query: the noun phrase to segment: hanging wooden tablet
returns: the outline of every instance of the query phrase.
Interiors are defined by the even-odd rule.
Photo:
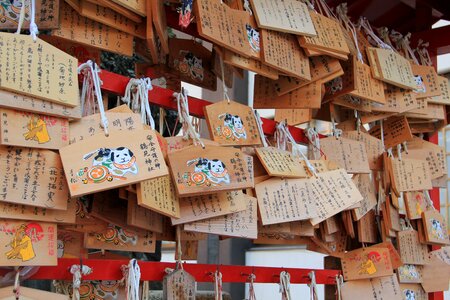
[[[424,148],[410,149],[408,144],[408,152],[402,154],[402,158],[420,159],[424,159],[428,162],[428,166],[432,180],[438,178],[447,173],[446,164],[442,164],[444,155],[444,151],[441,147],[437,146],[436,148]]]
[[[46,300],[50,299],[55,300],[68,300],[69,296],[61,294],[35,289],[20,286],[20,300]],[[9,287],[0,288],[0,295],[1,299],[6,300],[16,300],[17,298],[14,285]]]
[[[35,15],[37,27],[42,30],[47,29],[53,29],[58,27],[59,21],[59,10],[60,0],[52,0],[50,1],[37,1],[35,8],[36,16]],[[2,30],[11,29],[17,30],[18,26],[21,8],[22,8],[23,2],[19,1],[5,1],[1,1],[0,19],[2,24],[1,26]],[[25,8],[25,14],[22,27],[24,29],[29,29],[30,17],[29,7],[28,4]]]
[[[273,178],[257,184],[255,188],[259,206],[258,204],[262,224],[264,225],[282,223],[301,220],[306,220],[318,216],[317,209],[314,204],[310,184],[308,179],[289,179]]]
[[[444,217],[439,211],[433,210],[427,210],[422,213],[422,221],[424,228],[424,232],[426,240],[429,244],[446,245],[450,244],[447,227],[447,223]]]
[[[346,95],[355,92],[356,86],[355,66],[356,60],[353,56],[349,60],[341,63],[342,68],[344,73],[343,75],[325,83],[325,93],[324,100],[327,100],[335,98],[339,96]]]
[[[400,283],[421,283],[422,281],[422,272],[423,266],[412,265],[410,264],[406,264],[402,266],[400,266],[397,270],[397,275]]]
[[[279,72],[273,68],[254,58],[250,57],[245,57],[227,49],[223,49],[224,56],[223,59],[224,63],[238,68],[254,72],[258,74],[273,80],[277,80],[279,77]]]
[[[316,34],[307,5],[299,1],[292,0],[280,2],[276,2],[265,0],[252,0],[251,2],[253,11],[255,15],[259,27],[298,35],[315,36]]]
[[[341,289],[342,300],[362,299],[369,300],[379,300],[383,299],[396,300],[402,300],[404,299],[401,293],[401,291],[396,275],[388,276],[364,280],[349,281],[344,284]]]
[[[199,241],[195,240],[196,241],[185,240],[181,240],[181,250],[182,254],[181,259],[184,260],[197,260],[198,258],[198,245]],[[179,259],[178,258],[178,252],[175,252],[175,260]],[[176,242],[176,246],[174,247],[178,247],[178,242]]]
[[[371,106],[371,102],[367,100],[347,94],[346,95],[342,95],[335,98],[332,103],[343,107],[362,112],[370,113],[372,109]]]
[[[210,234],[215,234],[219,235],[237,237],[241,238],[256,239],[258,234],[257,233],[257,199],[246,195],[244,196],[246,203],[246,209],[240,212],[233,213],[218,217],[210,218],[195,222],[184,224],[184,230],[189,231],[202,232]]]
[[[0,221],[0,240],[2,244],[2,254],[0,257],[0,266],[57,266],[57,237],[56,224],[38,222],[6,220]]]
[[[150,209],[167,216],[176,218],[180,218],[180,209],[179,200],[176,195],[175,188],[171,179],[170,175],[167,175],[152,179],[140,182],[137,186],[137,199],[140,206]]]
[[[370,173],[369,165],[366,148],[363,142],[356,141],[346,138],[342,137],[338,138],[334,137],[329,137],[327,138],[321,139],[320,143],[321,151],[325,154],[327,158],[336,162],[343,168],[344,168],[350,173]]]
[[[381,140],[361,131],[360,132],[356,131],[344,131],[343,136],[350,139],[358,141],[363,142],[366,148],[369,164],[369,168],[372,170],[380,170],[382,167],[382,163],[381,156],[384,151],[383,144]]]
[[[76,217],[76,212],[77,206],[76,199],[68,198],[67,201],[67,210],[59,210],[49,209],[42,207],[37,207],[26,205],[20,205],[12,203],[0,202],[0,218],[5,219],[10,219],[23,220],[34,221],[49,222],[67,224],[71,224],[75,223]]]
[[[388,216],[388,221],[386,224],[389,229],[393,231],[399,231],[401,230],[400,223],[400,219],[399,212],[396,207],[392,204],[392,201],[388,195],[386,198],[386,212]]]
[[[408,142],[407,146],[409,152],[409,149],[413,150],[420,149],[427,149],[427,155],[421,158],[427,157],[425,159],[429,162],[430,168],[432,170],[432,177],[439,175],[440,173],[445,174],[448,172],[445,157],[445,150],[443,147],[414,136],[412,140]]]
[[[378,277],[389,276],[393,274],[392,264],[390,260],[389,251],[387,248],[375,248],[371,247],[370,250],[366,248],[362,248],[345,253],[344,257],[341,259],[343,275],[345,280],[353,280],[373,278]]]
[[[405,115],[410,119],[416,118],[419,119],[414,121],[412,120],[411,119],[411,123],[423,123],[428,121],[425,120],[429,120],[428,122],[433,122],[437,120],[444,120],[446,117],[445,105],[437,104],[427,103],[426,107],[425,107],[420,111],[407,112]]]
[[[409,299],[420,300],[429,300],[428,295],[424,290],[420,284],[400,284],[400,288],[403,298],[409,300]]]
[[[386,84],[385,92],[386,104],[372,103],[372,110],[379,112],[389,112],[393,113],[394,112],[401,113],[415,109],[419,106],[416,100],[416,96],[414,92],[407,90],[388,84]]]
[[[0,35],[0,44],[1,45],[0,55],[2,66],[2,71],[0,75],[0,88],[26,95],[43,99],[60,104],[72,107],[79,104],[78,95],[77,59],[69,55],[40,39],[34,42],[31,36],[23,35],[18,35],[2,32]]]
[[[384,84],[379,80],[373,77],[369,66],[361,62],[353,55],[353,72],[355,80],[354,82],[355,86],[355,90],[351,92],[352,95],[368,100],[383,104],[387,102],[384,93]]]
[[[124,133],[117,131],[111,131],[107,138],[104,133],[95,135],[75,144],[61,148],[60,151],[71,195],[73,197],[128,185],[134,183],[148,179],[155,178],[168,174],[168,170],[158,143],[158,140],[154,132],[149,130],[135,130],[132,135],[126,135],[126,142],[124,142]]]
[[[85,17],[110,27],[139,38],[144,39],[146,38],[146,27],[129,19],[122,15],[109,8],[101,6],[97,4],[89,2],[85,0],[80,0],[80,10],[77,12],[81,15]]]
[[[247,57],[252,56],[252,49],[249,43],[247,42],[248,38],[246,31],[246,25],[248,21],[248,12],[232,9],[218,0],[197,0],[194,5],[197,21],[197,27],[199,35],[223,47]]]
[[[354,224],[352,221],[352,219],[351,215],[349,211],[346,210],[341,213],[342,219],[344,225],[345,233],[353,239],[357,238],[356,237],[356,236]]]
[[[229,102],[225,100],[204,107],[205,116],[210,134],[213,140],[217,142],[221,145],[242,145],[261,145],[261,139],[256,121],[255,116],[251,107],[232,101]]]
[[[179,77],[182,81],[212,90],[216,90],[217,84],[216,77],[212,71],[212,52],[210,51],[199,43],[191,39],[179,39],[173,38],[168,41],[169,45],[169,52],[168,65]]]
[[[358,241],[361,243],[376,243],[377,241],[378,235],[377,224],[375,218],[375,214],[374,210],[371,210],[363,216],[358,222],[357,220],[358,236]]]
[[[133,36],[115,29],[109,27],[87,18],[80,15],[67,4],[63,1],[61,4],[61,12],[59,29],[52,30],[51,35],[64,39],[75,41],[81,44],[127,56],[132,56],[133,52]]]
[[[47,208],[51,209],[66,210],[67,208],[68,190],[63,171],[59,155],[49,150],[0,146],[0,174],[2,174],[0,201]]]
[[[322,94],[321,91],[321,82],[316,81],[281,96],[277,96],[277,89],[276,82],[256,74],[255,78],[254,91],[254,99],[253,108],[258,109],[270,108],[281,109],[306,109],[304,108],[312,109],[321,107]]]
[[[84,234],[77,232],[62,230],[58,229],[57,240],[57,258],[77,258],[88,259],[88,251],[84,247],[84,240],[83,242]]]
[[[427,263],[428,254],[428,250],[426,245],[420,243],[419,240],[418,232],[414,230],[410,229],[411,230],[407,230],[401,231],[397,233],[397,239],[398,247],[402,261],[407,264],[423,265]]]
[[[339,23],[335,20],[322,15],[318,13],[311,13],[311,17],[314,24],[316,30],[317,36],[312,37],[304,36],[297,36],[301,46],[309,49],[326,50],[330,51],[335,52],[342,55],[348,55],[350,52],[343,33],[342,28]]]
[[[169,154],[168,157],[173,177],[178,195],[182,197],[204,194],[216,193],[220,191],[226,191],[253,187],[253,180],[251,180],[246,160],[243,154],[240,150],[231,148],[211,146],[206,146],[205,150],[200,147],[192,146]]]
[[[366,248],[367,250],[371,250],[373,248],[387,248],[389,251],[390,259],[392,266],[393,269],[397,269],[398,267],[403,265],[403,263],[400,256],[398,252],[392,243],[388,241],[384,241],[386,242],[379,243]]]
[[[169,54],[169,41],[166,14],[164,7],[164,0],[155,0],[151,2],[151,17],[152,17],[155,30],[160,42],[158,46],[164,54]],[[141,3],[146,1],[139,0]],[[145,11],[145,7],[144,7],[142,11]],[[145,5],[145,3],[142,4]]]
[[[110,224],[106,230],[99,230],[87,233],[85,233],[84,240],[84,246],[89,249],[98,249],[111,250],[135,252],[154,253],[156,244],[155,233],[148,231],[125,228]]]
[[[260,148],[256,148],[256,153],[259,159],[267,172],[270,176],[274,176],[286,178],[305,178],[309,176],[303,166],[300,162],[298,158],[294,157],[290,152],[278,149],[274,147],[262,147]]]
[[[286,119],[286,123],[293,126],[294,126],[312,121],[312,110],[310,109],[276,109],[275,111],[275,115],[274,119],[276,122],[280,122]]]
[[[172,218],[172,225],[177,225],[201,220],[225,215],[242,211],[246,209],[246,203],[244,195],[242,191],[236,190],[238,191],[222,192],[213,194],[196,196],[182,198],[180,201],[180,216],[178,219]]]
[[[410,141],[413,137],[407,120],[405,116],[401,117],[393,117],[389,118],[383,122],[383,132],[385,148],[387,149],[393,147],[406,141]],[[369,130],[369,133],[373,136],[377,138],[381,138],[381,129],[380,125],[376,125]]]
[[[277,224],[266,225],[262,225],[262,223],[258,221],[258,234],[266,233],[269,234],[274,233],[289,234],[289,235],[293,234],[291,228],[291,224],[296,223],[305,222],[309,222],[307,221],[296,221],[296,222],[276,223]]]
[[[359,202],[360,206],[354,209],[352,213],[353,213],[353,219],[356,221],[360,219],[367,213],[374,208],[377,203],[377,199],[375,193],[375,188],[373,180],[371,179],[371,175],[367,174],[357,174],[351,179],[355,184],[363,197],[363,200]]]
[[[425,160],[409,159],[401,159],[403,160],[394,159],[392,163],[393,172],[395,185],[397,191],[401,192],[421,190],[428,190],[432,189],[431,177],[427,162]]]
[[[118,4],[112,1],[106,0],[87,0],[87,1],[92,3],[101,5],[101,6],[109,8],[113,10],[131,20],[137,23],[142,23],[143,21],[143,17]]]
[[[417,85],[416,85],[410,62],[405,58],[392,50],[371,47],[367,48],[367,52],[372,71],[374,77],[380,80],[405,89],[415,89]]]
[[[439,90],[440,91],[440,95],[438,96],[434,96],[429,99],[428,100],[429,103],[433,103],[440,104],[449,105],[450,103],[450,90],[449,83],[447,78],[443,76],[437,76],[438,91]]]
[[[14,110],[0,108],[0,144],[5,145],[49,149],[58,149],[69,144],[69,123],[67,119],[43,115]]]
[[[308,58],[304,54],[296,39],[293,35],[285,33],[269,30],[261,30],[260,33],[262,43],[261,56],[264,63],[284,73],[284,74],[305,80],[311,80],[311,72]],[[285,55],[285,53],[290,53],[290,55]]]
[[[448,284],[450,277],[450,270],[447,260],[442,260],[441,256],[435,256],[434,251],[429,254],[429,261],[423,266],[422,275],[422,282],[421,284],[423,288],[427,293],[438,292],[448,290]],[[448,258],[448,252],[447,255]]]
[[[177,269],[172,272],[164,276],[163,285],[163,299],[172,300],[184,299],[187,300],[196,300],[196,285],[195,278],[183,269]]]
[[[147,16],[146,15],[145,5],[145,1],[143,0],[112,0],[112,2],[113,2],[124,7],[129,10],[143,17]]]
[[[128,226],[127,221],[127,203],[129,202],[118,199],[118,194],[117,190],[111,190],[100,193],[96,193],[93,197],[93,201],[90,208],[89,215],[105,222],[109,224],[113,224],[117,226],[124,227]]]
[[[151,231],[155,233],[162,233],[163,229],[163,223],[162,218],[164,217],[160,214],[151,210],[144,209],[137,204],[137,198],[135,194],[131,194],[128,198],[127,213],[127,224],[130,226],[145,230]]]
[[[411,65],[412,71],[414,75],[414,79],[417,87],[413,90],[416,94],[418,98],[423,98],[437,96],[441,95],[441,91],[439,87],[438,76],[433,66],[429,66],[417,65],[412,63]]]

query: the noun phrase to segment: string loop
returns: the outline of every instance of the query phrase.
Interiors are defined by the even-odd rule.
[[[122,97],[122,101],[128,105],[135,113],[140,113],[142,123],[150,125],[151,129],[155,131],[155,122],[153,118],[151,113],[149,101],[148,94],[153,88],[152,83],[150,78],[146,77],[141,79],[131,78],[128,83],[126,88],[124,97]]]
[[[73,288],[72,286],[73,292],[73,298],[76,300],[80,300],[80,291],[79,291],[81,283],[81,279],[83,275],[87,275],[92,273],[92,269],[89,267],[85,265],[72,265],[70,269],[70,273],[73,274]]]
[[[290,275],[288,272],[284,271],[283,270],[280,274],[280,292],[282,295],[282,300],[291,300],[290,285]]]
[[[34,42],[36,42],[38,33],[39,33],[38,27],[35,21],[36,7],[35,0],[21,0],[22,4],[19,17],[18,26],[16,33],[16,34],[20,34],[21,30],[25,17],[25,7],[28,6],[29,8],[30,22],[29,27],[30,35],[32,38]]]
[[[140,268],[136,259],[131,259],[128,265],[123,265],[121,268],[124,280],[125,280],[126,300],[139,300],[139,286],[141,274],[140,272]]]

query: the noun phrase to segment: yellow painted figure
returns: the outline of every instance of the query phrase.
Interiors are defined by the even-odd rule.
[[[7,259],[20,259],[25,262],[30,260],[34,258],[35,254],[30,236],[27,235],[26,231],[26,225],[21,225],[17,230],[15,234],[14,239],[8,244],[12,249],[6,253]]]
[[[40,144],[46,143],[50,141],[50,137],[48,132],[47,125],[44,120],[38,117],[32,116],[28,125],[27,126],[28,132],[24,133],[23,136],[24,136],[26,140],[32,140],[36,141]]]

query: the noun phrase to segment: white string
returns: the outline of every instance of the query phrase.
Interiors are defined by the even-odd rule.
[[[403,50],[405,57],[406,57],[413,60],[416,65],[419,65],[419,62],[414,54],[414,53],[410,46],[410,41],[411,33],[409,33],[404,36],[400,33],[396,31],[392,30],[391,32],[391,36],[395,43],[396,43],[397,47]]]
[[[96,98],[97,98],[97,103],[100,113],[102,125],[104,129],[106,137],[109,135],[108,124],[108,120],[106,116],[104,108],[102,95],[101,88],[102,83],[98,75],[101,70],[96,63],[89,59],[86,63],[81,64],[78,68],[78,74],[83,73],[85,76],[83,80],[83,87],[82,91],[81,100],[83,106],[87,93],[90,92],[88,88],[88,80],[92,80],[93,85]]]
[[[225,82],[224,64],[222,55],[219,55],[220,61],[221,72],[222,78],[222,82],[224,98],[226,99],[229,104],[231,101],[228,94],[228,89]]]
[[[252,274],[250,274],[249,277],[249,296],[248,300],[256,300],[256,296],[254,286],[254,280],[256,280],[256,275]]]
[[[386,27],[382,27],[378,29],[378,32],[380,36],[383,40],[386,43],[391,46],[393,50],[395,50],[390,39],[389,34],[389,29]]]
[[[261,142],[262,140],[263,147],[268,147],[268,146],[265,135],[264,136],[263,126],[262,128],[263,123],[259,114],[257,110],[253,109],[254,114],[256,121],[259,133],[261,137]]]
[[[308,159],[303,153],[301,150],[300,145],[296,143],[295,139],[292,136],[289,130],[286,125],[285,121],[281,121],[283,122],[278,123],[276,127],[276,132],[277,144],[279,149],[286,150],[286,143],[288,140],[291,144],[292,150],[292,154],[297,157],[301,156],[302,157],[311,173],[315,176],[317,176],[317,173],[314,166],[312,165]]]
[[[342,286],[344,282],[343,277],[342,275],[336,275],[336,288],[337,300],[341,300],[342,298],[341,292]]]
[[[20,297],[20,279],[19,281],[20,276],[20,272],[18,267],[15,267],[16,274],[15,275],[15,279],[14,283],[13,292],[15,295],[16,299],[19,299]]]
[[[315,273],[316,272],[312,271],[307,275],[309,276],[311,281],[308,285],[310,288],[310,299],[313,300],[318,300],[318,293],[316,280]]]
[[[220,271],[216,271],[214,274],[215,295],[215,300],[223,300],[222,295],[222,274]]]
[[[79,265],[72,265],[70,269],[70,273],[73,274],[73,294],[72,298],[76,300],[80,300],[80,294],[79,290],[80,288],[82,275],[87,275],[91,273],[92,269],[84,264],[82,267]]]
[[[28,0],[30,2],[26,0],[22,0],[22,5],[19,17],[18,26],[16,33],[16,34],[20,34],[21,30],[25,17],[25,9],[27,2],[28,4],[29,8],[30,22],[29,28],[30,34],[32,37],[33,41],[37,41],[37,35],[39,32],[37,24],[35,22],[36,7],[35,0]]]
[[[140,272],[140,268],[138,264],[136,259],[131,259],[126,267],[124,264],[122,267],[122,271],[125,282],[126,295],[126,299],[129,300],[139,300],[139,286],[141,274]]]
[[[376,35],[367,19],[366,18],[361,16],[359,20],[359,26],[363,28],[368,36],[370,36],[379,47],[385,49],[393,50],[393,48],[389,45],[384,42]]]
[[[288,272],[284,271],[283,270],[280,274],[280,292],[282,295],[282,300],[291,300],[290,287],[290,275]]]
[[[363,63],[363,57],[359,47],[358,38],[355,26],[354,25],[350,20],[347,15],[348,11],[347,4],[345,1],[344,3],[342,3],[336,7],[336,11],[338,16],[338,18],[347,30],[351,32],[357,52],[357,59],[361,62]]]
[[[342,130],[337,128],[336,125],[335,121],[333,117],[331,117],[332,129],[332,135],[337,138],[338,138],[342,135],[343,131]]]
[[[244,8],[252,17],[253,13],[250,6],[249,0],[244,0]]]
[[[128,83],[126,88],[124,97],[122,97],[122,101],[128,105],[135,113],[140,113],[141,117],[142,124],[149,124],[152,130],[155,130],[155,122],[153,118],[151,113],[149,101],[148,94],[153,88],[150,78],[147,77],[139,79],[131,78]]]
[[[320,147],[320,140],[318,132],[312,127],[307,128],[307,135],[310,142],[309,149],[310,149],[309,153],[312,155],[307,158],[311,158],[315,160],[319,160],[321,158]]]
[[[419,39],[417,48],[416,49],[417,52],[421,60],[422,65],[431,66],[433,65],[432,61],[427,48],[429,46],[429,42],[425,43],[423,40]]]
[[[336,20],[337,20],[337,18],[335,14],[334,14],[332,10],[325,1],[321,0],[316,0],[316,3],[320,10],[322,11],[322,8],[328,18],[332,18]]]
[[[183,87],[181,93],[174,93],[173,97],[176,97],[177,103],[178,113],[178,117],[182,125],[183,133],[183,139],[188,140],[189,138],[193,140],[194,145],[201,145],[203,149],[205,146],[201,139],[199,134],[195,130],[195,129],[189,120],[189,112],[188,95],[187,97],[188,91],[185,89]]]
[[[181,228],[179,225],[176,227],[177,243],[177,269],[183,269],[182,255],[181,238]]]
[[[380,120],[380,136],[382,144],[382,147],[384,151],[386,151],[384,139],[384,133],[383,120]]]
[[[398,158],[401,162],[402,159],[402,155],[401,152],[402,148],[402,144],[398,144],[397,146],[397,150]]]

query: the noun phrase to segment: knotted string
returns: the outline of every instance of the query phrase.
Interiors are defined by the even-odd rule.
[[[230,99],[228,93],[228,89],[225,82],[224,62],[223,60],[222,54],[220,55],[219,56],[221,71],[222,78],[223,94],[225,99],[227,100],[228,104],[229,104],[231,100]]]
[[[391,36],[394,42],[396,43],[397,47],[403,51],[405,57],[411,60],[417,65],[419,65],[419,62],[414,54],[414,53],[410,46],[410,41],[411,33],[409,33],[404,36],[400,33],[396,31],[392,30],[391,32]]]
[[[417,48],[416,49],[417,52],[421,61],[422,65],[428,66],[432,66],[433,64],[430,56],[428,50],[429,42],[425,43],[423,40],[419,39]]]
[[[78,74],[83,73],[84,77],[83,80],[83,84],[81,96],[81,101],[82,111],[85,111],[85,106],[86,98],[87,96],[89,101],[92,94],[92,86],[97,100],[97,105],[100,113],[102,125],[106,136],[110,135],[109,134],[108,125],[108,120],[106,116],[104,107],[103,102],[101,87],[102,83],[99,77],[100,69],[96,63],[89,59],[86,63],[81,64],[78,68]],[[90,103],[92,102],[88,101]]]
[[[80,300],[80,291],[79,291],[81,283],[81,279],[83,275],[87,275],[91,273],[92,273],[92,269],[89,267],[85,265],[79,266],[81,265],[72,265],[70,269],[70,273],[73,274],[73,285],[72,290],[73,288],[73,299],[78,300]]]
[[[221,300],[223,299],[222,294],[222,274],[221,272],[217,270],[214,274],[214,278],[215,294],[215,300]]]
[[[29,28],[30,34],[34,42],[35,41],[37,40],[37,35],[39,32],[37,24],[35,23],[35,19],[36,9],[35,0],[26,0],[22,0],[22,6],[20,12],[17,31],[16,30],[16,34],[20,34],[21,30],[25,17],[25,10],[26,4],[27,2],[29,7],[30,23]]]
[[[309,146],[308,144],[309,151],[308,152],[312,154],[307,158],[311,158],[315,160],[319,160],[321,157],[320,139],[319,136],[318,132],[313,127],[309,127],[307,130],[307,136],[310,142]]]
[[[316,280],[315,273],[314,271],[310,271],[308,275],[310,279],[310,283],[308,285],[310,288],[310,299],[313,300],[318,300],[318,293]]]
[[[336,281],[336,292],[337,300],[341,300],[342,298],[342,291],[341,293],[342,287],[344,282],[343,277],[342,275],[336,275],[335,279]]]
[[[268,147],[268,146],[265,135],[264,136],[263,126],[262,128],[263,123],[259,114],[257,110],[253,109],[255,110],[253,110],[257,125],[258,131],[261,137],[261,142],[262,140],[263,147]]]
[[[195,130],[195,129],[189,120],[189,109],[188,98],[187,93],[189,92],[185,89],[183,87],[181,93],[174,93],[174,97],[176,97],[177,103],[178,113],[178,117],[182,125],[183,135],[184,140],[192,139],[195,146],[196,145],[201,145],[203,149],[205,147],[204,143],[201,141],[200,136]]]
[[[139,300],[139,287],[140,279],[141,275],[139,266],[136,259],[131,259],[128,265],[122,265],[121,269],[122,271],[123,277],[125,281],[126,299],[129,300]]]
[[[347,15],[348,11],[347,3],[343,2],[345,3],[342,3],[336,7],[336,12],[339,20],[346,30],[351,32],[353,39],[357,52],[357,58],[360,62],[364,63],[362,54],[360,50],[358,40],[357,31],[354,25],[350,20]]]
[[[256,280],[256,276],[257,275],[251,274],[249,276],[249,296],[248,300],[256,300],[256,296],[254,288],[254,281]]]
[[[20,299],[20,272],[18,267],[15,267],[16,274],[15,275],[15,279],[14,283],[13,292],[15,296],[16,300]]]
[[[336,121],[335,123],[334,117],[331,117],[332,129],[332,136],[333,136],[337,138],[338,138],[342,135],[343,131],[342,130],[337,128],[336,125]]]
[[[385,49],[394,50],[392,49],[394,48],[387,44],[376,35],[367,19],[367,18],[361,16],[359,20],[359,22],[358,26],[363,28],[367,35],[371,37],[374,42],[378,45],[378,47]]]
[[[244,0],[244,8],[252,17],[253,13],[250,6],[249,0]]]
[[[181,238],[181,228],[179,224],[176,228],[177,242],[177,263],[176,268],[179,269],[183,269],[182,255]]]
[[[280,292],[282,296],[282,300],[291,300],[290,287],[290,275],[288,272],[284,271],[283,270],[280,274]]]
[[[148,94],[153,88],[150,78],[147,77],[139,79],[131,78],[128,83],[126,88],[124,97],[122,97],[122,101],[128,105],[134,113],[140,113],[142,123],[150,125],[151,129],[155,131],[155,122],[153,118],[151,113],[149,101]]]

